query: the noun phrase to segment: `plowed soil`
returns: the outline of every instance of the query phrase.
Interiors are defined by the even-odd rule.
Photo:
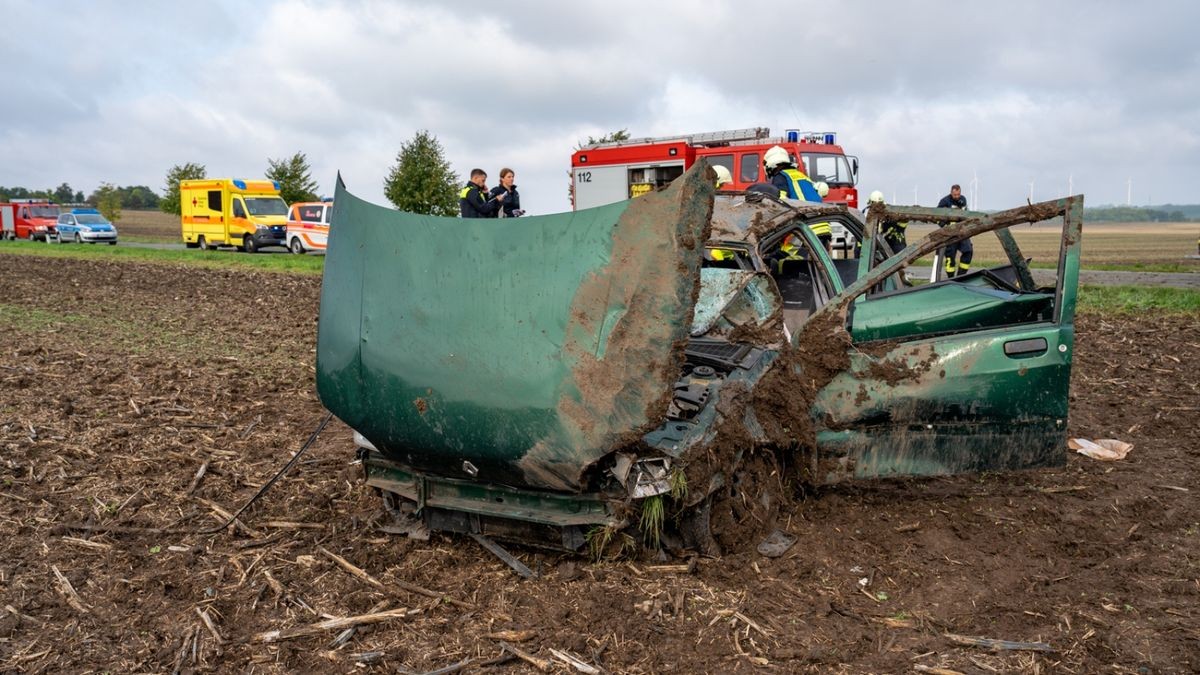
[[[570,672],[553,648],[608,672],[901,672],[938,667],[961,672],[1194,672],[1200,669],[1200,317],[1079,318],[1070,428],[1075,436],[1133,441],[1129,457],[1110,464],[1071,454],[1064,469],[847,485],[810,493],[781,516],[797,544],[784,557],[768,560],[751,549],[676,567],[642,560],[599,563],[514,549],[542,578],[525,581],[469,539],[438,535],[423,543],[382,532],[381,502],[360,483],[349,429],[332,424],[295,469],[243,518],[244,527],[219,534],[88,533],[67,524],[193,528],[211,526],[253,494],[303,443],[323,414],[312,383],[319,280],[299,277],[0,255],[0,635],[0,672],[426,672],[454,665],[471,672],[530,672],[535,666],[502,650],[503,639],[555,672]],[[340,649],[331,647],[338,629],[271,643],[256,636],[340,617],[403,608],[384,622],[359,628]],[[952,635],[1043,643],[1052,651],[998,650],[961,644]],[[371,577],[353,576],[329,554],[338,555]]]

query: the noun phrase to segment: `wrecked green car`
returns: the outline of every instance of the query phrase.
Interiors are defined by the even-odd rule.
[[[338,186],[323,283],[318,334],[317,381],[322,403],[355,431],[368,483],[381,491],[402,530],[418,536],[435,529],[573,551],[610,543],[614,533],[640,529],[651,543],[712,551],[724,504],[744,496],[757,476],[787,474],[810,484],[890,476],[1019,469],[1063,464],[1083,197],[1073,197],[992,214],[883,206],[867,218],[842,206],[787,202],[753,193],[715,193],[702,162],[664,190],[626,202],[564,214],[508,220],[451,219],[405,213],[365,203]],[[911,263],[957,240],[986,234],[999,237],[1008,263],[946,280],[913,286],[904,272]],[[1061,222],[1062,242],[1055,284],[1038,286],[1008,227],[1045,221]],[[858,257],[832,259],[808,227],[821,221],[841,224],[861,243]],[[894,252],[879,233],[887,222],[931,222],[942,226],[917,244]]]

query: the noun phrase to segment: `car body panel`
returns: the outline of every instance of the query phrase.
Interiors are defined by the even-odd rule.
[[[286,240],[290,248],[295,251],[293,242],[298,242],[301,251],[325,251],[328,244],[329,225],[333,207],[333,202],[298,202],[290,206],[286,229]]]
[[[691,321],[713,187],[694,173],[663,192],[630,202],[551,216],[526,217],[505,228],[491,220],[443,218],[406,213],[365,203],[338,186],[322,287],[317,362],[318,391],[325,405],[385,453],[419,470],[440,472],[444,476],[555,490],[580,490],[583,472],[636,430],[661,419]]]
[[[792,454],[811,482],[1052,466],[1063,462],[1082,200],[1080,196],[989,215],[915,209],[878,209],[867,222],[846,207],[800,203],[742,193],[714,194],[699,164],[665,190],[610,206],[521,220],[519,226],[407,214],[365,203],[338,187],[322,292],[317,369],[318,390],[326,406],[361,434],[368,483],[413,503],[431,526],[525,541],[524,533],[546,545],[575,550],[581,526],[621,526],[629,502],[668,493],[670,476],[716,452],[734,460],[689,483],[696,500],[725,484],[742,454],[768,446]],[[906,266],[950,242],[1006,228],[1063,216],[1065,225],[1058,288],[1033,288],[1017,265],[925,287],[911,287],[901,274]],[[900,252],[883,247],[876,233],[884,218],[937,221],[945,227]],[[863,245],[863,260],[832,258],[806,224],[837,221]],[[843,363],[822,378],[801,357],[824,351]],[[788,383],[811,386],[811,399],[772,399]],[[803,255],[779,259],[781,242],[797,234]],[[791,285],[791,274],[807,275],[808,284]],[[1011,257],[1025,263],[1010,236]]]
[[[95,209],[73,209],[70,213],[60,214],[57,224],[57,238],[60,243],[76,241],[77,236],[79,241],[86,243],[114,243],[118,241],[118,233],[116,228]]]

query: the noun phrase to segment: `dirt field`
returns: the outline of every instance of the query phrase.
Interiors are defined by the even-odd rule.
[[[861,484],[810,493],[783,521],[800,542],[785,557],[771,560],[750,551],[697,561],[690,573],[643,560],[602,563],[516,550],[543,578],[525,582],[470,540],[437,536],[425,544],[381,533],[380,502],[358,482],[349,430],[332,424],[303,461],[245,517],[245,528],[217,535],[93,534],[64,528],[69,523],[191,528],[213,526],[217,509],[236,509],[301,445],[322,415],[313,384],[317,278],[0,255],[0,486],[0,672],[357,672],[367,670],[427,672],[469,659],[471,672],[531,672],[525,661],[503,660],[502,639],[568,673],[550,649],[565,650],[608,672],[908,672],[918,666],[968,672],[1196,672],[1200,667],[1200,428],[1200,317],[1114,319],[1079,317],[1070,427],[1075,436],[1120,438],[1137,444],[1127,460],[1106,464],[1072,454],[1064,470]],[[385,623],[361,628],[342,649],[329,648],[338,631],[266,644],[256,635],[385,608],[407,610]],[[1047,643],[1053,652],[1002,651],[957,644],[948,634]],[[344,557],[380,582],[381,588],[350,574],[327,553]]]

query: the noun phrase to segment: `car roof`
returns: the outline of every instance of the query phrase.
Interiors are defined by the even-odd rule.
[[[791,227],[792,221],[818,216],[846,215],[861,221],[861,215],[841,204],[826,204],[774,198],[757,193],[728,191],[716,194],[714,201],[710,241],[743,242],[752,245],[776,232]]]

